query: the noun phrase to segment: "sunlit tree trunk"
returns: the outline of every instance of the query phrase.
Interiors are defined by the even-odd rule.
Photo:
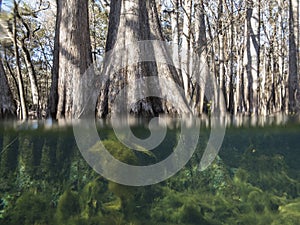
[[[236,115],[236,104],[234,98],[234,79],[235,71],[238,70],[234,68],[234,64],[235,50],[238,46],[235,45],[234,29],[235,29],[234,24],[234,4],[233,0],[231,0],[230,3],[230,14],[231,14],[230,18],[231,22],[230,27],[230,32],[229,39],[230,43],[229,45],[231,49],[230,54],[229,52],[230,64],[230,71],[229,90],[229,96],[228,103],[229,107],[228,108],[230,113]],[[238,88],[238,83],[236,86],[236,91]],[[236,79],[239,83],[239,79],[237,77]]]
[[[31,36],[32,36],[31,32],[30,27],[25,21],[21,15],[18,7],[17,6],[15,16],[17,20],[21,20],[20,21],[25,28],[25,31],[23,31],[24,34],[21,40],[17,40],[17,44],[18,44],[23,53],[24,59],[28,73],[28,76],[30,81],[30,85],[32,100],[32,106],[31,111],[36,111],[38,117],[39,107],[39,93],[38,89],[36,73],[32,60],[30,52],[26,46],[26,42],[30,41]]]
[[[285,20],[285,16],[288,12],[287,13],[285,9],[287,4],[284,0],[281,0],[280,3],[281,9],[279,12],[279,16],[278,20],[279,26],[279,37],[281,37],[278,44],[279,56],[279,62],[278,60],[279,68],[279,73],[281,77],[280,87],[280,91],[281,111],[286,114],[288,113],[288,105],[285,99],[287,99],[287,82],[287,77],[288,77],[286,72],[287,68],[287,64],[285,60],[285,58],[288,53],[288,51],[286,51],[285,37],[286,37],[283,27],[284,27]]]
[[[143,51],[136,41],[149,40],[163,40],[160,24],[157,11],[156,5],[154,0],[145,1],[141,0],[123,0],[121,1],[113,0],[110,4],[109,26],[106,47],[106,51],[115,50],[121,50],[126,48],[130,44],[132,52],[135,52],[136,61],[139,61],[139,53]],[[135,80],[141,80],[145,77],[151,76],[152,77],[158,76],[173,80],[175,83],[180,84],[180,79],[175,69],[167,65],[160,65],[154,62],[143,62],[132,65],[128,64],[129,59],[127,54],[117,56],[113,63],[108,63],[105,67],[105,74],[110,78],[101,90],[97,115],[100,117],[105,117],[114,113],[114,101],[120,91],[124,86],[129,84],[133,91],[139,96],[143,93],[147,94],[150,87],[143,83],[136,83]],[[124,107],[130,103],[130,113],[139,116],[153,117],[163,113],[175,114],[174,107],[156,97],[148,97],[144,99],[134,99],[136,96],[122,96]],[[114,74],[110,74],[114,64],[122,65],[122,68]],[[158,46],[158,48],[163,48],[163,46]]]
[[[260,19],[259,12],[259,6],[260,2],[251,0],[247,2],[247,8],[246,23],[247,31],[246,60],[246,69],[248,81],[248,87],[249,108],[248,110],[251,115],[258,113],[258,85],[259,63],[259,23]]]
[[[37,83],[37,81],[35,69],[32,62],[30,54],[24,43],[24,41],[21,46],[21,48],[24,54],[24,61],[25,61],[28,72],[28,74],[30,81],[30,85],[32,97],[32,100],[33,106],[31,110],[36,111],[38,115],[39,107],[39,93]]]
[[[64,119],[79,118],[84,109],[84,102],[82,94],[79,88],[82,81],[81,80],[82,75],[86,72],[92,61],[90,42],[88,12],[88,1],[84,0],[64,0],[66,1],[59,0],[57,5],[58,9],[58,24],[56,32],[58,42],[55,47],[58,48],[58,53],[54,51],[55,59],[54,63],[59,63],[53,70],[53,79],[58,79],[57,88],[58,97],[56,100],[55,91],[51,91],[54,96],[49,97],[54,101],[57,101],[57,107],[56,118],[59,119],[66,118]],[[57,81],[53,80],[53,85],[55,86]],[[56,107],[52,105],[50,108],[52,110]],[[56,72],[59,77],[54,77]]]
[[[194,48],[196,52],[197,56],[200,60],[200,65],[193,65],[194,70],[193,72],[193,76],[196,76],[197,84],[193,85],[194,89],[192,93],[193,94],[192,98],[194,107],[197,114],[202,114],[203,112],[205,88],[207,80],[209,74],[209,70],[207,62],[207,39],[206,34],[205,13],[203,0],[194,0],[195,20],[195,44]]]
[[[182,69],[182,75],[185,94],[188,99],[189,97],[189,81],[190,83],[191,70],[190,66],[192,62],[191,61],[191,24],[192,0],[184,0],[182,1],[183,15],[183,20],[182,41],[181,57]]]
[[[289,36],[289,76],[288,80],[289,88],[289,110],[292,114],[293,113],[297,111],[299,107],[298,105],[300,93],[299,92],[299,77],[298,66],[299,66],[298,62],[299,43],[299,1],[297,0],[289,0],[289,31],[290,29]]]
[[[173,50],[172,55],[173,53],[173,61],[176,66],[177,64],[179,68],[177,69],[180,69],[180,59],[179,50],[180,40],[179,21],[179,0],[175,0],[173,4],[173,11],[171,16],[172,34]],[[178,72],[180,72],[179,70]]]
[[[16,60],[16,70],[17,72],[16,77],[17,75],[18,90],[20,102],[20,109],[19,118],[22,120],[27,120],[28,116],[27,110],[25,97],[23,80],[21,70],[21,66],[19,50],[17,36],[17,19],[14,15],[13,28],[13,39],[14,53]],[[14,2],[14,13],[17,14],[18,8],[17,9],[18,6],[16,2]]]
[[[225,55],[224,36],[225,36],[224,32],[225,32],[223,24],[224,23],[223,18],[224,9],[223,6],[223,0],[219,0],[218,11],[218,44],[219,48],[218,51],[219,59],[218,57],[219,65],[219,74],[218,72],[219,78],[219,83],[218,106],[222,115],[226,112],[226,104],[223,104],[224,98],[226,94],[225,85],[225,79],[224,81],[225,75],[225,69],[224,65],[225,59]]]

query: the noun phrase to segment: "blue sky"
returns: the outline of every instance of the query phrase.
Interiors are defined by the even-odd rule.
[[[2,11],[11,11],[13,6],[13,0],[0,0],[1,3],[2,1],[1,7],[2,5],[1,10]]]

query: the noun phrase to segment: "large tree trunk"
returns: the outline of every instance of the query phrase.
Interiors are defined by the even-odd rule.
[[[298,107],[297,102],[298,104],[300,94],[299,91],[299,84],[298,63],[299,39],[299,1],[297,0],[290,0],[289,3],[289,31],[290,29],[289,36],[289,76],[288,80],[289,86],[289,111],[292,113],[296,112]]]
[[[1,91],[0,102],[0,119],[8,118],[12,118],[16,117],[16,108],[12,95],[6,76],[2,61],[1,57],[0,60],[0,87]]]
[[[173,67],[166,65],[158,64],[154,62],[142,62],[131,65],[127,63],[132,59],[126,54],[122,55],[118,54],[114,61],[105,65],[106,70],[105,74],[109,77],[100,94],[98,110],[98,117],[104,117],[113,113],[114,100],[122,88],[127,85],[135,91],[135,96],[129,95],[123,96],[123,103],[125,108],[130,102],[130,113],[139,116],[153,117],[163,113],[176,113],[174,107],[156,97],[149,97],[141,99],[133,99],[137,96],[146,96],[151,88],[158,90],[157,87],[149,87],[147,84],[135,83],[137,79],[141,80],[146,77],[163,77],[171,80],[178,84],[181,83],[177,73]],[[145,1],[143,0],[112,0],[110,6],[109,24],[106,51],[115,50],[123,50],[130,44],[130,50],[134,55],[136,62],[140,60],[140,53],[144,51],[138,43],[138,41],[149,40],[163,40],[162,34],[157,11],[156,5],[154,0]],[[122,68],[112,74],[113,65],[122,65]],[[163,46],[155,46],[159,48],[164,48]],[[166,51],[161,49],[161,53]],[[152,54],[151,49],[149,54]]]
[[[66,119],[76,118],[80,116],[84,108],[84,103],[82,94],[80,88],[82,75],[86,72],[92,61],[90,42],[88,15],[88,1],[84,0],[59,0],[57,5],[58,9],[58,21],[56,33],[59,42],[54,46],[59,49],[59,55],[55,55],[54,62],[59,64],[54,66],[52,77],[54,79],[52,82],[52,90],[50,100],[50,113],[52,114],[55,109],[57,101],[57,109],[56,118],[59,119],[65,118]],[[57,97],[55,88],[57,84]],[[56,79],[58,79],[58,83],[56,83]]]

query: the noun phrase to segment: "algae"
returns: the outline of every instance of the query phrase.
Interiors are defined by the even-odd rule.
[[[37,132],[38,131],[7,132],[0,135],[0,147],[5,150],[0,156],[0,224],[9,225],[19,224],[23,225],[82,225],[115,225],[119,224],[144,225],[156,224],[166,225],[177,224],[186,225],[190,224],[213,225],[227,224],[232,225],[266,224],[275,225],[283,224],[292,225],[298,225],[300,220],[299,173],[299,141],[297,129],[290,132],[284,128],[278,128],[273,133],[273,129],[248,131],[239,129],[228,131],[219,156],[207,170],[200,172],[198,168],[199,159],[205,145],[199,144],[193,157],[187,165],[173,177],[161,183],[145,187],[130,187],[113,183],[95,173],[85,162],[76,146],[72,133],[67,130],[61,130]],[[173,131],[168,135],[172,138],[164,143],[150,154],[131,150],[123,145],[113,136],[111,131],[107,129],[102,132],[103,143],[113,156],[121,161],[134,165],[144,165],[145,162],[154,163],[164,158],[171,151],[166,148],[175,144],[178,135]],[[199,139],[205,143],[208,137],[206,133]],[[98,142],[91,149],[96,151]],[[140,135],[147,138],[148,133]],[[143,129],[135,131],[140,133]]]

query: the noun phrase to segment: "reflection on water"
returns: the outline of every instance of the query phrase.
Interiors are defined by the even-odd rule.
[[[141,187],[130,187],[114,183],[100,176],[85,161],[77,147],[71,127],[52,124],[51,121],[22,124],[2,124],[0,130],[0,224],[11,225],[22,224],[26,225],[41,224],[45,225],[88,224],[166,224],[268,224],[278,225],[285,224],[296,225],[300,220],[300,137],[300,126],[296,118],[291,120],[284,117],[274,117],[263,120],[262,118],[245,118],[233,119],[229,117],[224,119],[227,128],[224,140],[218,156],[206,170],[200,172],[198,167],[210,135],[210,121],[207,117],[202,119],[198,147],[187,165],[174,176],[158,184]],[[108,121],[98,121],[98,132],[103,144],[114,157],[121,161],[134,165],[152,165],[168,157],[176,146],[180,137],[180,129],[181,123],[173,119],[169,121],[165,138],[151,153],[144,151],[134,151],[121,144]],[[130,128],[137,137],[144,139],[149,137],[151,133],[144,121],[138,123],[133,119]],[[96,142],[93,148],[98,147]]]

